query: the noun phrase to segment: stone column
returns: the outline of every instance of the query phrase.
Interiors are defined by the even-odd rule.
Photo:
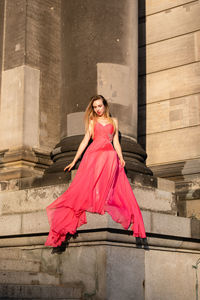
[[[51,170],[59,170],[59,168],[72,160],[84,133],[84,128],[83,117],[85,109],[91,96],[97,94],[101,94],[107,98],[111,108],[112,116],[117,117],[119,121],[119,125],[121,136],[121,142],[127,169],[130,177],[132,173],[138,172],[150,174],[150,170],[146,168],[144,162],[146,158],[146,154],[137,142],[137,97],[138,57],[137,53],[138,45],[138,10],[137,1],[127,0],[122,1],[118,0],[105,0],[101,1],[97,0],[92,1],[88,0],[80,1],[69,0],[67,1],[62,1],[62,76],[63,81],[62,98],[62,108],[61,141],[57,146],[53,152],[53,158],[56,163]]]
[[[50,152],[55,144],[60,140],[59,106],[60,64],[60,0],[41,1],[37,0],[5,0],[0,3],[1,22],[0,27],[2,46],[0,50],[0,58],[2,67],[1,82],[0,125],[0,179],[6,180],[16,178],[37,176],[43,174],[44,170],[51,164],[50,156]]]

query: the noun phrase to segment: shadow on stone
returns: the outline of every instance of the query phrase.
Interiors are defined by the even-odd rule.
[[[136,247],[138,248],[142,248],[146,250],[149,250],[149,246],[147,240],[147,238],[144,238],[136,237]]]
[[[66,248],[68,248],[69,242],[69,241],[71,238],[76,239],[78,235],[78,233],[76,233],[73,235],[68,233],[66,236],[65,241],[61,243],[63,244],[59,245],[61,246],[53,247],[51,254],[63,254],[61,253],[65,252]]]

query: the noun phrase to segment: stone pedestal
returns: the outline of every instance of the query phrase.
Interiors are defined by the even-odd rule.
[[[0,294],[2,298],[11,297],[21,299],[55,299],[128,300],[132,299],[139,300],[187,300],[191,297],[195,298],[195,271],[192,267],[200,257],[200,221],[176,216],[176,198],[174,191],[174,183],[163,179],[149,177],[145,184],[140,175],[136,184],[131,183],[141,209],[147,233],[147,244],[143,244],[134,238],[131,231],[126,231],[107,214],[102,215],[87,213],[87,223],[79,228],[78,235],[70,240],[67,248],[59,254],[51,254],[51,248],[43,246],[49,229],[45,207],[63,192],[69,185],[59,185],[13,191],[6,189],[0,193],[0,201],[1,205],[0,216]]]

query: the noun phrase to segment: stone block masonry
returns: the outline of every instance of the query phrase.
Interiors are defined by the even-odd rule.
[[[194,187],[196,182],[198,182],[200,177],[199,171],[200,139],[200,119],[199,115],[200,103],[199,73],[200,65],[200,22],[198,16],[200,12],[200,1],[179,0],[175,1],[168,0],[158,4],[155,0],[148,1],[139,1],[139,97],[139,135],[138,139],[148,153],[147,166],[151,168],[155,176],[166,178],[172,180],[176,183],[176,192],[180,199],[178,206],[178,215],[199,218],[199,189]]]
[[[188,300],[189,295],[195,296],[195,273],[192,267],[200,256],[200,221],[176,216],[176,196],[174,192],[174,183],[168,180],[150,177],[146,178],[138,176],[134,183],[130,181],[139,204],[142,208],[142,213],[147,233],[147,245],[132,236],[132,232],[126,231],[107,214],[102,215],[87,213],[87,223],[79,228],[78,235],[70,240],[65,250],[59,254],[51,254],[51,248],[44,245],[49,229],[45,207],[67,189],[70,183],[42,187],[13,190],[9,188],[14,185],[4,184],[4,191],[0,191],[0,283],[0,291],[4,298],[14,297],[20,299],[56,299],[129,300],[133,298],[137,300],[169,300]],[[178,276],[178,285],[173,285]],[[184,281],[187,273],[187,282]]]

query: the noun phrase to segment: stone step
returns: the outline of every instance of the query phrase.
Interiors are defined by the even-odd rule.
[[[192,219],[181,217],[174,216],[169,214],[146,211],[142,210],[142,213],[144,221],[146,232],[164,235],[178,236],[188,238],[199,238],[200,234],[200,221]],[[49,226],[45,210],[39,212],[35,212],[24,214],[22,214],[3,216],[0,217],[0,234],[2,238],[14,235],[38,234],[45,233],[49,232]],[[124,228],[118,223],[114,222],[109,214],[100,215],[87,212],[86,215],[87,219],[87,223],[79,228],[79,231],[84,230],[92,230],[105,228],[120,229],[122,230]],[[14,222],[15,227],[9,226]],[[1,246],[1,239],[0,244]]]
[[[45,210],[45,208],[64,192],[69,186],[69,184],[59,184],[61,185],[49,186],[41,187],[15,191],[4,191],[0,192],[0,215],[5,215],[27,213]],[[138,202],[141,207],[146,210],[169,213],[175,215],[177,211],[176,204],[176,199],[174,191],[174,183],[168,180],[163,179],[159,178],[157,181],[158,188],[152,187],[146,187],[142,185],[136,185],[130,182],[132,188]]]
[[[131,184],[133,191],[138,203],[140,208],[143,209],[151,211],[166,213],[173,214],[171,215],[176,215],[177,213],[176,196],[174,193],[167,191],[157,189],[153,189],[149,188],[150,189],[140,187],[140,188]]]
[[[1,248],[0,255],[0,262],[2,259],[17,260],[18,260],[22,258],[22,253],[20,249],[19,248],[15,248],[13,251],[13,248]]]
[[[82,292],[82,288],[78,286],[63,286],[37,285],[17,285],[11,284],[7,285],[7,284],[4,285],[0,284],[0,299],[24,299],[22,300],[29,299],[33,299],[31,300],[38,299],[42,300],[44,299],[55,300],[59,299],[64,300],[76,300],[81,299]]]
[[[18,271],[4,270],[6,271],[0,271],[0,283],[3,285],[11,284],[22,285],[30,285],[34,284],[43,285],[59,285],[59,279],[57,275],[51,275],[46,273],[38,272]]]
[[[64,192],[69,186],[69,184],[61,184],[63,185],[51,186],[41,187],[15,191],[4,191],[0,192],[0,215],[4,215],[29,212],[43,210],[52,202]]]
[[[6,270],[9,271],[13,270],[18,271],[22,271],[39,272],[40,270],[40,265],[42,265],[38,262],[34,262],[29,261],[21,260],[0,259],[0,270],[2,271]]]
[[[30,263],[37,264],[41,262],[41,249],[37,249],[33,247],[31,249],[29,248],[24,249],[23,247],[21,248],[16,248],[18,247],[12,248],[7,247],[5,248],[1,248],[0,251],[0,263],[5,260],[6,261],[14,261],[19,260],[23,263]]]

